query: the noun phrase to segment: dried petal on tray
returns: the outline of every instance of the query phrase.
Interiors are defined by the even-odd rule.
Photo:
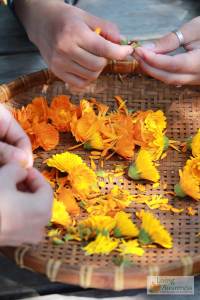
[[[139,240],[141,244],[150,244],[155,243],[160,245],[165,248],[172,248],[173,244],[172,238],[170,234],[166,229],[155,216],[151,213],[147,211],[141,210],[137,215],[141,220],[142,222],[140,231],[139,236]]]
[[[131,254],[139,256],[142,256],[144,253],[145,252],[143,248],[141,248],[138,242],[138,240],[134,239],[136,240],[130,240],[128,241],[122,240],[122,242],[121,242],[116,250],[122,255]]]
[[[96,239],[88,244],[86,245],[88,246],[83,247],[83,251],[84,249],[88,255],[95,254],[108,254],[111,252],[115,249],[116,249],[119,243],[119,240],[112,238],[108,235],[104,235],[100,233],[96,238]]]
[[[196,215],[198,211],[192,207],[190,205],[188,208],[187,206],[187,211],[188,215],[192,216]]]
[[[144,179],[156,182],[160,179],[160,176],[158,171],[155,166],[152,159],[152,155],[146,150],[141,149],[138,154],[135,161],[136,162],[131,165],[130,166],[128,172],[128,176],[133,179],[136,180]]]
[[[71,218],[67,211],[66,210],[65,205],[61,202],[56,199],[54,199],[52,211],[52,215],[51,222],[62,226],[66,228],[71,225]]]

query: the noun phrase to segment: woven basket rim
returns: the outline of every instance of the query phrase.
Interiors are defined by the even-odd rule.
[[[137,288],[142,288],[146,287],[146,280],[148,275],[168,275],[172,274],[189,275],[196,275],[200,273],[200,256],[199,254],[192,257],[185,255],[181,257],[174,262],[160,265],[150,265],[148,269],[144,267],[141,268],[137,267],[130,267],[123,269],[120,267],[113,267],[114,272],[107,273],[106,268],[97,266],[92,270],[92,275],[100,278],[103,273],[104,280],[108,280],[108,284],[105,288],[105,282],[102,286],[101,279],[98,288],[104,288],[118,290],[117,283],[123,275],[123,284],[122,282],[119,290]],[[60,80],[50,72],[47,68],[27,75],[25,75],[7,83],[0,85],[0,101],[1,103],[9,101],[9,99],[23,91],[35,86]],[[15,261],[20,267],[31,268],[38,272],[45,273],[45,269],[41,267],[44,265],[44,261],[37,258],[37,262],[35,257],[31,256],[30,248],[27,248],[27,250],[21,258],[16,260],[16,252],[20,248],[4,247],[0,249],[3,254],[15,260]],[[84,287],[98,287],[93,284],[89,284],[82,279],[74,281],[75,280],[70,280],[70,274],[67,278],[67,282],[63,279],[64,277],[62,267],[65,266],[65,273],[67,269],[69,274],[76,272],[80,275],[80,269],[77,267],[62,265],[56,275],[56,279],[49,276],[51,280],[62,281],[71,284],[78,284]],[[82,268],[87,268],[87,265],[82,265]],[[38,268],[33,268],[34,263]],[[24,249],[22,245],[21,249]],[[136,279],[139,278],[139,281]]]

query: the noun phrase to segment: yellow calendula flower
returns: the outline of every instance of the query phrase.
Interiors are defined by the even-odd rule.
[[[123,237],[121,236],[128,237],[134,237],[138,236],[139,232],[138,228],[137,227],[132,221],[130,218],[130,215],[122,211],[120,212],[118,212],[115,216],[116,225],[114,231],[114,236],[117,237]]]
[[[122,241],[117,249],[117,251],[119,251],[121,255],[131,254],[139,256],[142,256],[144,253],[144,249],[140,247],[139,242],[138,244],[138,240],[134,239],[136,240],[132,240],[128,241],[122,240]]]
[[[47,161],[46,162],[49,167],[53,167],[57,169],[62,172],[66,172],[68,173],[73,169],[79,167],[82,163],[83,165],[83,161],[80,156],[77,155],[69,152],[63,152],[65,153],[57,154],[53,155],[51,158],[47,159]]]
[[[193,177],[199,182],[200,182],[200,156],[196,156],[198,157],[191,157],[189,160],[188,159],[184,168],[184,172],[185,171]]]
[[[200,200],[200,184],[197,178],[193,177],[189,171],[188,173],[188,169],[184,169],[183,171],[179,170],[180,181],[178,185],[177,183],[174,188],[174,190],[176,194],[176,196],[183,198],[184,197],[187,195],[194,199],[198,201]]]
[[[91,216],[86,219],[85,219],[82,221],[80,223],[81,228],[88,228],[92,230],[90,231],[97,233],[97,234],[100,233],[104,232],[105,233],[111,233],[111,232],[114,228],[116,224],[116,220],[113,218],[109,216],[102,216],[98,215],[100,216]]]
[[[156,131],[158,130],[162,132],[166,127],[166,118],[162,110],[155,111],[151,111],[151,109],[145,119],[144,123],[146,128],[147,129],[152,132]]]
[[[90,242],[87,246],[83,247],[83,250],[85,250],[87,255],[98,254],[108,254],[112,251],[117,248],[119,241],[116,239],[111,238],[107,235],[99,234],[98,235],[94,241]]]
[[[189,140],[189,145],[192,151],[192,155],[195,156],[200,156],[200,128],[197,133]]]
[[[129,167],[128,176],[133,179],[136,180],[144,179],[156,182],[160,179],[160,177],[159,173],[154,164],[152,160],[152,156],[151,155],[148,151],[141,149],[138,154],[134,164],[133,164]]]
[[[170,234],[166,229],[155,216],[151,213],[147,211],[142,210],[139,214],[139,218],[140,217],[142,221],[141,228],[139,235],[139,240],[141,244],[150,244],[155,243],[160,245],[165,248],[172,248],[173,244],[172,238]]]
[[[87,141],[84,145],[84,149],[91,150],[91,149],[102,150],[104,149],[104,145],[102,137],[100,133],[100,132],[96,131],[98,132],[96,132],[91,136],[89,141]]]
[[[68,213],[65,208],[65,205],[61,202],[56,199],[55,198],[53,204],[52,215],[51,222],[57,224],[62,225],[64,227],[68,227],[71,223],[71,219]]]
[[[78,168],[73,168],[70,172],[68,177],[71,185],[72,187],[72,191],[77,195],[82,198],[88,197],[91,193],[95,193],[99,191],[99,190],[97,182],[97,178],[95,172],[91,169],[85,164],[82,164],[77,167]]]

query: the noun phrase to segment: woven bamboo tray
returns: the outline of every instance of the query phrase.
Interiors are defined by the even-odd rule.
[[[193,206],[198,210],[198,214],[192,217],[188,216],[186,212],[178,214],[156,210],[152,211],[161,221],[172,234],[174,241],[173,249],[147,248],[143,257],[131,257],[134,263],[131,267],[118,267],[113,264],[113,258],[117,255],[102,256],[98,255],[86,256],[78,242],[70,241],[64,245],[56,246],[48,242],[46,238],[38,245],[33,247],[26,245],[19,248],[1,248],[2,253],[15,261],[18,265],[47,275],[53,281],[79,285],[86,288],[91,287],[118,290],[146,287],[146,275],[188,275],[200,273],[200,239],[196,236],[200,229],[199,221],[200,209],[200,204],[190,199],[170,199],[176,207],[181,207]],[[184,87],[178,88],[166,85],[153,79],[139,75],[128,74],[122,80],[115,74],[102,74],[91,90],[86,93],[85,98],[93,97],[108,104],[112,109],[114,105],[114,95],[121,95],[127,102],[128,107],[136,110],[161,109],[165,112],[168,122],[167,133],[168,137],[181,141],[195,133],[200,126],[200,87]],[[64,83],[55,78],[47,69],[18,79],[8,84],[0,86],[0,100],[9,106],[20,107],[31,101],[33,97],[46,94],[48,100],[59,94],[70,94]],[[168,156],[161,161],[160,169],[162,180],[168,182],[168,189],[173,190],[173,186],[178,182],[178,171],[184,164],[189,155],[170,150]],[[48,153],[39,150],[40,155],[35,162],[35,166],[41,169],[43,159],[53,154],[64,151],[67,147],[75,144],[74,139],[70,136],[63,135],[60,144],[57,149]],[[135,67],[129,63],[122,63],[107,68],[107,71],[124,73],[133,71]],[[123,183],[116,181],[112,184],[117,184],[129,190],[133,193],[137,193],[133,182],[125,178]],[[119,159],[117,155],[105,163],[105,168],[112,168]],[[126,211],[133,212],[141,208],[147,208],[140,204],[134,204]],[[80,148],[73,152],[79,154],[87,160],[88,154]],[[160,189],[156,190],[148,189],[147,194],[163,193]],[[72,100],[77,103],[83,95],[72,95]],[[106,182],[105,191],[110,188],[110,183]]]

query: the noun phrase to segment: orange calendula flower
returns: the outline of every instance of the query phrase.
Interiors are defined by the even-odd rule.
[[[98,130],[99,126],[97,117],[93,109],[93,104],[89,103],[88,101],[83,99],[80,103],[81,117],[79,118],[78,119],[76,115],[73,115],[70,125],[71,127],[71,131],[77,142],[78,141],[85,142],[90,140],[90,139]]]
[[[69,174],[68,178],[72,187],[72,189],[75,195],[79,196],[80,198],[84,198],[88,197],[91,193],[95,193],[99,191],[98,185],[97,183],[97,179],[96,175],[93,170],[88,167],[87,166],[86,164],[82,164],[77,168],[73,168]]]
[[[65,227],[66,227],[70,226],[71,222],[71,219],[68,213],[65,208],[65,205],[61,202],[56,199],[54,199],[52,211],[52,215],[51,222],[62,226]]]
[[[49,117],[52,121],[52,123],[59,131],[60,132],[66,132],[70,131],[70,123],[72,119],[73,114],[77,114],[77,106],[73,105],[70,101],[70,100],[69,96],[64,95],[60,95],[55,97],[54,97],[51,103],[49,111]]]
[[[29,115],[29,119],[32,123],[47,122],[48,116],[48,105],[46,99],[43,97],[35,97],[30,104],[28,104],[26,108]]]
[[[164,132],[166,128],[166,118],[161,110],[155,111],[149,110],[147,111],[143,111],[137,112],[135,117],[133,119],[134,127],[133,132],[133,136],[136,144],[144,149],[148,150],[152,154],[153,160],[158,160],[162,154],[163,151],[167,149],[169,143],[167,137],[165,137]]]
[[[32,126],[32,132],[34,135],[36,139],[36,145],[37,145],[41,147],[46,151],[52,150],[53,149],[58,145],[59,141],[59,134],[57,130],[51,124],[43,123],[37,123]]]
[[[152,160],[152,156],[151,155],[148,151],[144,150],[141,149],[138,154],[134,164],[133,164],[129,167],[128,176],[133,179],[136,180],[144,179],[156,182],[160,179],[160,177],[159,173],[154,164]]]
[[[155,243],[160,245],[165,248],[172,248],[173,244],[172,238],[170,234],[166,229],[155,216],[151,213],[147,211],[142,210],[139,214],[139,219],[140,217],[142,221],[141,228],[139,235],[139,239],[140,243],[145,244],[143,245]]]
[[[80,207],[79,207],[71,189],[63,187],[59,190],[59,191],[57,195],[57,199],[63,203],[64,204],[67,211],[70,215],[80,215]]]

